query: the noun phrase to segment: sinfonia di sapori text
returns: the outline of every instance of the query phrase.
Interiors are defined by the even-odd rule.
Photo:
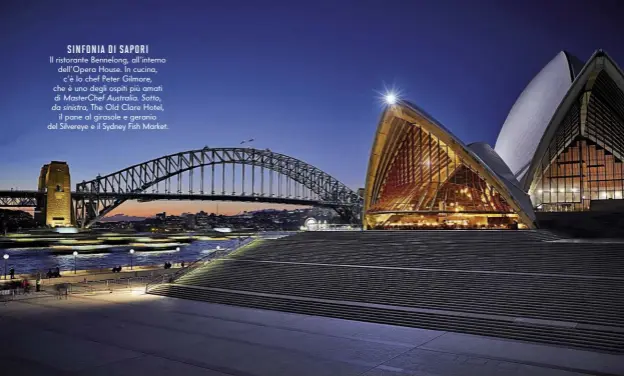
[[[67,54],[100,54],[107,53],[111,54],[118,53],[125,54],[123,53],[140,54],[149,54],[149,45],[67,45]]]

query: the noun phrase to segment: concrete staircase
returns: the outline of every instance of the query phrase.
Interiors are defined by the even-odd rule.
[[[553,242],[558,237],[543,231],[469,231],[420,231],[312,232],[260,243],[193,271],[170,284],[156,286],[150,293],[209,302],[382,323],[493,336],[620,353],[624,353],[624,244],[565,243]]]

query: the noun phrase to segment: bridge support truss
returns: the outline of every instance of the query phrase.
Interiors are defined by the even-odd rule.
[[[75,218],[80,226],[88,227],[127,200],[151,201],[161,199],[200,200],[216,200],[275,203],[329,207],[335,209],[346,222],[359,223],[362,200],[358,194],[331,176],[317,168],[302,161],[279,153],[251,148],[205,148],[165,156],[132,166],[120,171],[77,184],[76,191]]]

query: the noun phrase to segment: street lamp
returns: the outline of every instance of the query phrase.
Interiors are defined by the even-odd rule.
[[[130,268],[132,271],[133,267],[133,255],[135,251],[133,250],[135,249],[130,249],[129,254],[130,252],[130,259],[131,263]]]
[[[78,252],[76,251],[73,252],[74,260],[74,274],[76,274],[76,269],[77,271],[76,264],[76,257],[78,254]]]
[[[8,253],[3,255],[4,261],[4,278],[6,281],[7,277],[7,261],[9,257]]]
[[[178,252],[180,251],[180,247],[176,247],[175,251],[176,249],[176,252]]]

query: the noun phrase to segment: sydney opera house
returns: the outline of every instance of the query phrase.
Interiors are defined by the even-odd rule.
[[[377,129],[369,161],[364,200],[364,226],[369,229],[404,228],[539,228],[538,214],[548,212],[569,213],[622,208],[624,191],[624,73],[604,51],[598,50],[585,63],[566,52],[560,52],[535,76],[517,99],[501,129],[494,148],[485,143],[465,144],[441,124],[416,106],[399,99],[386,107]]]

